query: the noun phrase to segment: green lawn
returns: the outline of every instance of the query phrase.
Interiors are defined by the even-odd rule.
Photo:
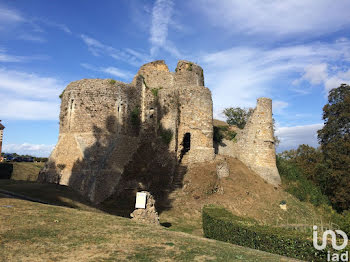
[[[162,227],[153,227],[148,225],[138,224],[128,219],[107,214],[70,208],[47,205],[0,196],[0,255],[0,261],[141,261],[293,261],[293,260],[279,256],[230,244],[194,236],[179,232],[174,232]]]

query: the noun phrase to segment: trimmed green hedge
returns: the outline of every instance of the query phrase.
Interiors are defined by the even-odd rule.
[[[235,244],[281,255],[308,261],[326,261],[328,249],[327,248],[321,251],[316,250],[313,246],[312,239],[312,234],[307,235],[301,232],[274,227],[258,225],[256,221],[252,219],[248,219],[235,216],[223,208],[215,206],[205,206],[202,211],[203,229],[205,237]]]

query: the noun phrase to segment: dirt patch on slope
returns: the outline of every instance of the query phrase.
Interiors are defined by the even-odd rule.
[[[188,224],[188,231],[191,231],[191,227],[198,228],[192,230],[199,230],[199,225],[201,222],[201,210],[204,205],[209,204],[215,204],[223,206],[228,209],[236,215],[254,218],[263,224],[275,225],[296,223],[307,224],[317,220],[317,216],[311,204],[301,202],[286,192],[280,187],[275,187],[269,184],[248,168],[240,161],[234,158],[218,156],[214,161],[204,163],[200,163],[190,166],[184,177],[184,187],[172,193],[170,197],[173,199],[172,208],[161,215],[161,220],[173,222],[175,224]],[[231,175],[225,178],[219,179],[216,173],[216,165],[223,161],[227,161]],[[283,210],[279,206],[282,200],[287,201],[287,211]]]

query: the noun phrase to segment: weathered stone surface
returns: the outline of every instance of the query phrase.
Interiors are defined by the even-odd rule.
[[[75,189],[95,203],[99,203],[117,193],[122,195],[123,190],[147,190],[171,183],[173,174],[177,164],[189,164],[213,160],[215,156],[213,145],[213,104],[210,90],[204,86],[203,68],[189,61],[179,61],[175,72],[170,72],[164,61],[160,60],[143,65],[130,84],[108,79],[84,79],[70,83],[61,95],[60,128],[58,142],[39,176],[38,181],[67,185]],[[226,147],[219,147],[218,153],[236,157],[271,184],[280,185],[280,178],[276,167],[275,148],[273,137],[272,110],[271,100],[267,98],[260,98],[256,107],[245,128],[237,134],[237,142],[225,141]]]
[[[135,211],[134,212],[130,214],[131,218],[135,221],[148,224],[160,225],[158,213],[155,208],[155,201],[153,197],[149,192],[143,191],[141,191],[147,193],[147,197],[146,208],[144,209],[135,209]]]
[[[179,61],[177,72],[170,72],[164,61],[155,61],[142,66],[130,84],[108,79],[84,79],[70,83],[64,91],[61,97],[60,130],[58,142],[51,155],[48,162],[40,174],[39,181],[63,184],[74,188],[95,203],[100,203],[116,192],[122,189],[128,182],[128,176],[141,172],[148,174],[159,173],[160,167],[169,166],[168,170],[175,170],[175,165],[186,152],[188,163],[212,160],[214,158],[212,121],[213,116],[211,92],[204,85],[203,71],[201,67],[193,63],[185,61]],[[184,138],[186,134],[190,134],[190,149],[184,152]],[[146,190],[153,182],[141,180]],[[151,154],[153,163],[142,161]],[[164,177],[156,178],[158,184]],[[171,175],[172,171],[164,172]],[[165,147],[158,144],[165,143]]]
[[[259,98],[257,101],[257,105],[249,119],[244,129],[237,134],[236,141],[232,141],[224,140],[221,146],[219,144],[218,153],[222,155],[227,155],[235,157],[240,160],[246,165],[269,183],[275,185],[281,184],[281,180],[277,169],[276,162],[275,146],[272,115],[272,101],[268,98]]]
[[[217,175],[219,179],[224,178],[229,176],[230,174],[229,166],[228,165],[226,161],[225,160],[217,164],[216,169]]]

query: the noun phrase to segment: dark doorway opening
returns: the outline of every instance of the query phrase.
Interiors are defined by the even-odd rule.
[[[189,133],[185,133],[183,139],[182,144],[181,142],[182,148],[180,156],[180,160],[179,161],[181,162],[184,155],[190,150],[191,144],[191,134]]]

